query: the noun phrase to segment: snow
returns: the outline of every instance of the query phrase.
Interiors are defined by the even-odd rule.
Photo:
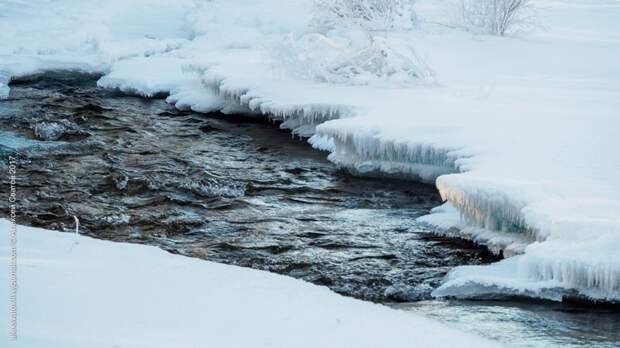
[[[483,296],[495,291],[559,299],[564,295],[577,294],[595,299],[620,300],[620,158],[616,149],[620,148],[620,65],[616,64],[620,53],[620,2],[605,0],[571,0],[535,1],[541,28],[521,36],[504,38],[471,34],[445,25],[445,1],[419,0],[416,5],[418,22],[415,29],[399,28],[367,39],[358,27],[345,23],[337,29],[316,28],[311,0],[168,1],[110,1],[103,7],[91,1],[64,0],[50,1],[3,1],[0,10],[0,92],[6,94],[6,80],[38,71],[61,68],[103,72],[99,85],[145,96],[169,94],[168,101],[180,108],[201,111],[245,112],[284,121],[282,127],[309,138],[314,147],[331,152],[328,159],[359,174],[398,176],[435,183],[448,204],[422,221],[456,228],[447,232],[486,244],[494,251],[510,258],[498,265],[456,268],[435,295]],[[551,283],[554,297],[546,292]]]
[[[127,94],[133,94],[145,97],[151,97],[169,94],[171,90],[183,83],[188,83],[190,79],[184,76],[182,69],[182,59],[177,57],[158,56],[154,57],[137,57],[133,59],[117,61],[111,65],[111,72],[101,78],[98,82],[99,87],[118,90]]]
[[[162,347],[207,345],[217,347],[409,347],[415,344],[438,347],[495,347],[500,345],[455,330],[415,314],[341,296],[323,287],[266,272],[225,265],[169,254],[155,247],[108,242],[68,233],[18,226],[18,307],[19,339],[9,347]],[[0,243],[1,255],[8,255],[8,238],[1,238]],[[0,220],[0,230],[7,231],[11,225],[8,220]],[[8,284],[8,272],[0,272],[0,282]],[[7,327],[7,316],[1,315],[0,326]],[[7,286],[2,286],[0,296],[7,299]],[[8,257],[2,257],[2,267],[6,267]]]

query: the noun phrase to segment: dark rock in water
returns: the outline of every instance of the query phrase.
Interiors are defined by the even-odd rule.
[[[297,175],[304,173],[305,171],[307,171],[302,168],[291,168],[289,169],[285,169],[285,171],[292,174]]]
[[[75,109],[76,114],[77,113],[84,112],[96,112],[96,113],[105,111],[106,109],[102,107],[99,105],[89,103]]]
[[[202,126],[199,129],[203,132],[207,133],[208,132],[220,131],[222,130],[210,124],[206,124]]]

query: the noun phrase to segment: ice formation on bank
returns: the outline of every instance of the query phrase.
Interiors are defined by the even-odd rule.
[[[105,72],[99,85],[145,96],[168,95],[167,100],[180,108],[203,112],[248,113],[283,121],[282,127],[309,138],[314,147],[331,152],[329,159],[360,174],[402,176],[435,183],[447,204],[421,220],[444,228],[440,231],[480,242],[510,258],[496,265],[456,268],[435,295],[486,297],[498,293],[559,298],[564,295],[579,295],[597,299],[620,300],[620,189],[616,183],[620,175],[620,136],[620,66],[616,61],[620,53],[620,4],[603,0],[586,2],[567,0],[535,3],[543,9],[546,30],[518,38],[478,36],[441,26],[442,1],[417,1],[418,28],[399,27],[379,35],[364,36],[360,25],[347,23],[336,30],[317,29],[311,0],[271,0],[148,2],[137,1],[130,4],[116,0],[96,12],[90,1],[65,0],[51,3],[36,0],[23,7],[12,2],[0,4],[2,22],[0,56],[0,90],[6,94],[5,80],[37,71],[65,68]],[[401,59],[411,44],[416,50],[411,63]],[[426,63],[433,70],[433,79],[425,79]],[[56,41],[40,33],[55,33]],[[79,25],[86,29],[78,32],[72,29]]]

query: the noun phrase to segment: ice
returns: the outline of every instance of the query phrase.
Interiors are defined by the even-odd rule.
[[[274,77],[269,69],[259,63],[254,67],[253,62],[260,61],[255,52],[239,54],[235,53],[226,53],[226,57],[221,64],[204,68],[199,74],[201,85],[206,89],[226,102],[227,107],[221,111],[227,112],[231,104],[238,107],[232,110],[257,114],[278,121],[283,121],[282,128],[289,129],[295,134],[308,137],[314,133],[315,126],[329,120],[341,117],[345,117],[353,114],[353,108],[349,105],[337,102],[335,98],[333,103],[319,99],[324,93],[321,85],[313,82],[304,82],[300,84],[285,77]],[[291,99],[291,95],[299,95],[300,99],[295,98]],[[282,86],[289,89],[283,94]]]
[[[336,147],[333,138],[332,138],[328,136],[322,136],[314,135],[308,139],[309,142],[313,147],[314,148],[319,150],[332,152],[335,151]]]
[[[210,346],[221,347],[410,347],[412,343],[436,347],[496,347],[500,345],[458,331],[415,314],[341,296],[323,287],[271,273],[174,255],[154,247],[104,241],[75,235],[72,227],[68,233],[18,226],[18,302],[18,342],[11,342],[11,347],[94,347],[149,347],[194,346],[208,342]],[[9,238],[1,238],[0,253],[9,255]],[[110,218],[122,223],[130,222],[125,215]],[[9,230],[9,221],[1,219],[0,230]],[[8,284],[9,272],[1,272],[0,281]],[[0,296],[8,298],[8,285],[0,288]],[[8,328],[7,315],[0,317],[0,325]],[[5,268],[9,260],[4,256],[0,262]]]
[[[619,244],[611,239],[605,250],[595,243],[588,245],[573,245],[571,249],[562,244],[544,243],[536,243],[529,246],[524,254],[512,257],[495,264],[483,266],[460,266],[451,271],[442,285],[433,292],[434,296],[442,297],[473,298],[500,298],[504,296],[528,296],[560,301],[567,297],[613,301],[618,301],[618,291],[620,291],[620,270],[617,266],[620,259],[614,254]],[[584,253],[584,250],[599,250],[599,255],[594,255],[589,252]]]
[[[478,244],[487,246],[489,250],[497,254],[501,253],[505,257],[510,257],[518,254],[522,254],[527,246],[534,241],[531,237],[526,234],[518,233],[503,233],[499,231],[476,226],[469,223],[463,218],[461,213],[449,201],[442,205],[431,210],[431,214],[420,217],[417,221],[428,224],[435,227],[435,233],[447,236],[470,239]]]
[[[528,277],[519,275],[518,266],[523,256],[515,256],[491,265],[475,267],[471,266],[465,266],[457,267],[449,273],[444,283],[440,287],[433,291],[433,295],[439,297],[451,297],[469,299],[492,299],[496,298],[500,299],[507,296],[527,296],[541,298],[559,302],[570,288],[555,280],[533,281]]]
[[[338,127],[330,127],[330,122],[320,126],[316,136],[310,139],[310,143],[322,148],[321,141],[325,142],[332,141],[334,149],[328,158],[333,162],[362,174],[380,173],[393,174],[400,176],[407,176],[421,181],[432,182],[441,175],[458,171],[454,149],[433,147],[429,144],[418,143],[404,139],[398,142],[385,143],[362,127],[344,132]]]

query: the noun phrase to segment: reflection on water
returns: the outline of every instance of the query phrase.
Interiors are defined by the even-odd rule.
[[[405,310],[412,311],[443,322],[460,329],[504,342],[512,346],[521,347],[620,347],[620,310],[616,308],[599,308],[584,304],[575,305],[549,302],[535,302],[524,299],[520,301],[425,301],[395,305],[395,307]]]

